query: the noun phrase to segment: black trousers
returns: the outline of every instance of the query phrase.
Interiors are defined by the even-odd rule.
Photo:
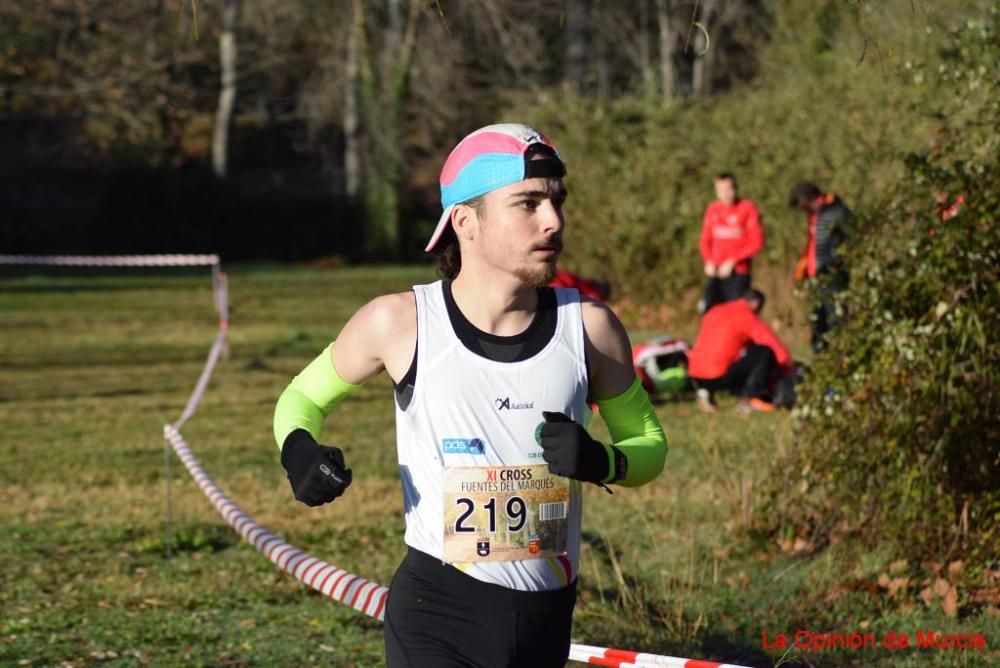
[[[523,666],[562,667],[568,658],[573,610],[576,598],[575,582],[559,591],[525,592],[479,581],[429,555],[411,548],[393,578],[386,606],[384,633],[387,666],[391,668],[506,667]]]
[[[703,313],[708,311],[715,305],[741,298],[750,287],[751,281],[749,273],[743,274],[733,272],[728,278],[709,277],[706,283],[703,297],[704,307]]]
[[[744,398],[767,398],[770,379],[777,370],[777,361],[774,353],[768,346],[752,345],[747,347],[744,356],[732,364],[723,376],[713,379],[691,378],[695,388],[713,391],[725,390]]]
[[[818,277],[821,286],[818,292],[818,300],[809,316],[811,331],[811,337],[810,344],[813,351],[818,352],[824,349],[826,345],[827,334],[841,325],[843,318],[843,313],[838,317],[836,304],[838,293],[847,288],[849,277],[848,273],[844,269],[834,271],[830,270],[823,271]]]

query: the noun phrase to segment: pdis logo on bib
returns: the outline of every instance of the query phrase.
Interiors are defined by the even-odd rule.
[[[466,439],[464,438],[446,438],[442,440],[442,450],[443,454],[458,454],[481,455],[485,454],[485,444],[483,440],[479,438]]]

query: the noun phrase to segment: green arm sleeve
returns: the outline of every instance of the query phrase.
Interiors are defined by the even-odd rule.
[[[613,441],[612,446],[623,453],[628,462],[626,476],[616,483],[628,487],[638,487],[655,479],[662,471],[668,447],[666,438],[647,394],[637,377],[626,392],[611,398],[596,401],[600,414],[607,426]],[[610,476],[614,476],[615,466],[613,448],[608,446]]]
[[[305,429],[318,441],[323,419],[347,394],[361,386],[349,383],[342,379],[333,365],[332,344],[298,374],[290,383],[280,396],[275,407],[273,426],[275,439],[280,450],[289,433],[298,429]]]

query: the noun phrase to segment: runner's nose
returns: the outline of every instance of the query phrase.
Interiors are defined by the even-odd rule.
[[[538,218],[542,233],[548,235],[561,231],[564,223],[564,217],[561,208],[555,205],[551,199],[547,199],[539,206]]]

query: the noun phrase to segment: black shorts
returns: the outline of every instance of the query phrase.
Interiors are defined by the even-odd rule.
[[[563,667],[568,657],[573,608],[576,600],[575,582],[562,589],[538,592],[525,592],[479,581],[429,555],[411,548],[393,578],[386,606],[384,632],[387,665],[391,668],[507,667],[514,666]]]

